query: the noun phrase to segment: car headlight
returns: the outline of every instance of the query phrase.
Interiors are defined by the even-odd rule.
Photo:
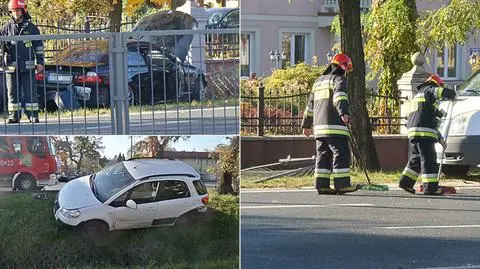
[[[469,122],[472,117],[476,112],[476,111],[472,112],[469,112],[461,114],[453,118],[451,123],[449,132],[447,133],[450,135],[465,135]]]
[[[61,208],[61,213],[64,217],[69,218],[76,218],[80,216],[81,214],[79,210],[75,209],[71,210],[63,208]]]

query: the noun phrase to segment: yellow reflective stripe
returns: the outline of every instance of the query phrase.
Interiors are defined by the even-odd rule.
[[[319,173],[315,172],[314,177],[317,178],[326,178],[330,179],[330,176],[332,175],[325,173]]]
[[[332,178],[338,178],[349,177],[350,175],[350,173],[341,173],[335,174],[336,173],[332,174]]]
[[[419,132],[409,132],[408,135],[409,138],[414,137],[429,137],[433,138],[438,139],[438,135],[436,134],[435,134],[428,132],[423,132],[417,131]]]
[[[340,168],[338,169],[333,169],[333,173],[338,173],[336,174],[341,173],[348,173],[350,172],[350,168]]]
[[[436,95],[437,99],[440,99],[442,96],[444,88],[442,87],[438,87],[436,90]]]
[[[418,175],[415,175],[407,171],[403,171],[402,175],[406,176],[411,179],[416,181],[418,177]]]
[[[418,98],[414,98],[413,101],[416,102],[426,102],[426,98],[424,97],[416,97]]]
[[[311,109],[308,105],[305,110],[304,114],[307,116],[313,117],[313,109]]]
[[[409,138],[414,136],[423,137],[431,137],[437,139],[438,139],[438,133],[435,129],[424,127],[412,127],[414,128],[410,128],[407,130]]]
[[[336,93],[334,96],[334,101],[335,103],[341,101],[341,100],[345,100],[348,101],[348,95],[345,93]]]
[[[315,129],[314,134],[317,135],[339,135],[350,136],[350,133],[347,131],[340,130],[326,129]]]
[[[438,179],[436,174],[422,174],[421,177],[423,183],[433,183],[438,182]]]
[[[324,83],[326,84],[316,84],[313,86],[313,90],[315,91],[330,90],[330,88],[331,88],[329,83]]]
[[[326,90],[315,91],[314,94],[314,100],[329,99],[330,97],[330,90],[328,89],[324,89]]]

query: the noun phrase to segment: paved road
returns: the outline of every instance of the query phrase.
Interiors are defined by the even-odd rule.
[[[238,107],[218,107],[220,108],[197,109],[176,111],[163,111],[135,113],[130,114],[130,134],[151,134],[174,135],[217,135],[221,134],[230,135],[234,135],[239,133],[239,115]],[[7,134],[60,134],[64,135],[77,134],[112,134],[112,124],[111,116],[66,117],[58,119],[50,118],[46,120],[42,117],[40,124],[32,124],[25,120],[19,124],[6,124],[4,120],[0,122],[0,133]]]
[[[460,190],[456,196],[428,198],[420,195],[410,195],[402,191],[372,192],[362,191],[342,196],[318,196],[314,191],[281,191],[257,192],[241,191],[241,247],[242,269],[295,268],[386,268],[480,268],[480,190]]]

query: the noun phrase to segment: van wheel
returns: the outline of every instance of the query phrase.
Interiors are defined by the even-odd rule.
[[[470,166],[466,165],[442,165],[442,172],[445,176],[450,177],[457,177],[466,176],[470,168]]]
[[[23,174],[19,176],[16,181],[16,185],[17,189],[27,191],[32,190],[37,188],[35,180],[33,177],[33,176],[27,174]]]

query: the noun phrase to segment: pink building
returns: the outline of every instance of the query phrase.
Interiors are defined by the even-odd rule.
[[[336,40],[334,36],[330,31],[333,18],[338,12],[338,0],[292,0],[292,4],[287,0],[243,0],[241,4],[241,76],[248,76],[250,72],[255,72],[260,76],[268,75],[273,68],[277,68],[288,63],[293,64],[304,61],[311,64],[314,60],[319,64],[326,64],[327,56]],[[448,46],[442,51],[429,51],[426,55],[429,59],[426,71],[439,73],[444,79],[452,83],[466,79],[471,73],[471,66],[468,61],[471,53],[480,47],[480,43],[476,42],[472,39],[465,46],[460,45]],[[422,0],[417,0],[417,7],[419,11],[437,9],[450,1],[447,0],[438,1]],[[361,8],[368,9],[371,5],[371,0],[361,0]],[[282,64],[281,57],[285,59]]]

